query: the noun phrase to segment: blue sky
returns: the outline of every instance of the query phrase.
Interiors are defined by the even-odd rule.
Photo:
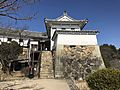
[[[89,22],[86,26],[85,29],[88,30],[92,30],[94,29],[100,31],[100,33],[98,36],[98,42],[100,45],[103,44],[107,43],[108,44],[112,44],[118,47],[120,47],[120,10],[120,0],[42,0],[38,3],[37,3],[34,5],[23,6],[23,8],[19,11],[22,17],[23,16],[32,15],[32,14],[37,12],[36,18],[30,21],[17,21],[17,23],[13,20],[6,18],[0,18],[0,21],[2,21],[2,23],[7,25],[11,24],[14,27],[21,27],[25,25],[29,26],[29,30],[34,31],[44,32],[46,31],[44,23],[44,18],[56,18],[60,16],[65,10],[68,12],[68,15],[76,19],[83,19],[88,18]]]

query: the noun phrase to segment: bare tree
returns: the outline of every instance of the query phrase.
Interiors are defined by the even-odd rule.
[[[31,16],[23,17],[17,17],[16,15],[18,14],[18,10],[22,7],[23,4],[29,4],[34,3],[40,0],[0,0],[0,16],[6,17],[16,20],[31,20],[35,15],[35,14]]]

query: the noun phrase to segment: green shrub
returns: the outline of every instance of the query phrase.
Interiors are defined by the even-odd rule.
[[[120,90],[120,70],[108,69],[101,69],[103,70],[99,70],[90,75],[87,79],[88,84],[91,89],[92,90]]]

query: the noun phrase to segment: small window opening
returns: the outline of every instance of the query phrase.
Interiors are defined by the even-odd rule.
[[[70,48],[75,47],[77,46],[75,45],[70,45]]]
[[[23,39],[19,39],[19,42],[23,42]]]
[[[66,28],[61,28],[62,30],[66,30]]]
[[[75,28],[71,28],[71,30],[75,30]]]
[[[53,28],[51,29],[55,29],[57,28]]]
[[[12,38],[8,38],[7,42],[8,41],[12,41]]]

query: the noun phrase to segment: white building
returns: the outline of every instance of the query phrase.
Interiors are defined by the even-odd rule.
[[[101,58],[102,63],[103,62],[97,41],[97,37],[96,36],[99,32],[95,30],[83,30],[85,26],[88,22],[88,20],[87,19],[83,20],[78,20],[74,19],[69,16],[68,15],[66,11],[65,11],[62,16],[59,17],[55,19],[45,19],[45,23],[49,39],[50,39],[50,49],[54,51],[55,51],[55,57],[56,55],[55,62],[55,77],[61,77],[63,75],[62,70],[63,68],[61,60],[62,53],[64,49],[64,47],[65,45],[70,46],[78,46],[76,45],[83,46],[91,46],[95,47],[95,48],[94,52],[93,50],[94,56]],[[104,63],[100,66],[103,67],[104,67]]]
[[[65,37],[62,37],[62,34],[57,37],[60,37],[61,39],[61,41],[54,42],[57,40],[53,40],[52,42],[53,34],[55,36],[56,33],[60,31],[67,31],[65,32],[74,31],[82,31],[82,30],[86,24],[87,24],[88,20],[78,20],[74,19],[67,15],[67,12],[65,11],[62,16],[59,17],[55,19],[45,19],[45,23],[48,35],[48,36],[50,39],[50,49],[52,50],[55,45],[54,44],[58,43],[56,42],[63,43],[65,44],[66,42],[69,46],[70,42],[72,42],[73,40],[77,40],[77,42],[79,42],[77,38],[79,38],[78,35],[76,39],[75,37],[75,39],[67,35],[69,34],[66,34]],[[66,39],[71,40],[69,43],[69,41],[68,41],[67,42],[63,40],[68,40]],[[74,42],[75,46],[77,43]]]
[[[36,52],[36,51],[40,51],[40,45],[42,40],[45,44],[46,41],[48,41],[48,35],[47,37],[46,33],[38,32],[33,32],[25,30],[16,30],[4,28],[0,28],[0,43],[2,42],[6,42],[10,43],[12,41],[16,41],[22,48],[23,46],[23,55],[21,54],[18,59],[19,60],[31,60],[30,55],[33,51]],[[43,47],[45,48],[49,48],[49,46],[47,47]]]

